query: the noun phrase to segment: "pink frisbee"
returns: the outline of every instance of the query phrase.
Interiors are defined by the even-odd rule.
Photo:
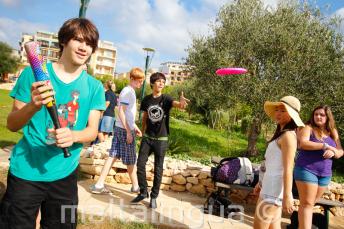
[[[216,74],[220,76],[229,75],[239,74],[243,74],[247,73],[247,69],[243,68],[221,68],[216,71]]]

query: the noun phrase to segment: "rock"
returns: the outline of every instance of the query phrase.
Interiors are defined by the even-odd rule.
[[[335,200],[336,199],[336,195],[333,193],[331,193],[330,196],[330,200]]]
[[[91,165],[104,165],[105,160],[101,159],[85,158],[80,158],[79,162],[80,164]]]
[[[128,173],[119,172],[121,173],[117,173],[115,176],[115,178],[116,182],[124,184],[131,184],[131,181],[129,176]]]
[[[161,184],[160,187],[161,190],[168,191],[170,189],[170,185],[165,184]]]
[[[180,185],[185,184],[186,184],[186,179],[180,174],[176,175],[175,174],[172,178],[173,182],[177,183],[175,184],[182,184]]]
[[[215,187],[214,183],[211,178],[206,178],[208,179],[200,179],[199,182],[203,185],[210,188],[214,188]]]
[[[187,183],[186,186],[186,190],[190,191],[190,190],[193,185],[191,183]]]
[[[98,166],[86,165],[80,164],[80,171],[88,174],[95,175],[100,175],[102,170],[103,166]],[[116,173],[114,169],[111,169],[109,173],[107,174],[110,175],[116,175]]]
[[[178,168],[177,164],[173,162],[168,162],[170,163],[166,163],[166,169],[172,169],[173,170],[178,169]]]
[[[102,153],[100,152],[94,152],[93,157],[93,158],[97,159],[101,159],[102,157]]]
[[[206,194],[206,190],[204,186],[200,184],[195,184],[197,185],[194,185],[191,187],[189,191],[192,193],[197,194],[204,195]]]
[[[150,172],[146,172],[146,180],[149,181],[153,181],[154,175],[154,174]]]
[[[171,177],[173,173],[172,170],[168,169],[164,169],[166,170],[163,170],[163,176]]]
[[[146,167],[146,171],[153,172],[153,166],[147,164]]]
[[[116,184],[117,183],[115,179],[114,180],[114,176],[107,176],[105,180],[105,183]]]
[[[192,184],[198,184],[199,182],[197,177],[188,177],[186,178],[187,182],[188,182]]]
[[[208,173],[206,172],[201,171],[199,175],[198,174],[198,179],[206,179],[208,177]]]
[[[175,191],[182,192],[186,190],[186,187],[183,185],[178,184],[174,183],[172,183],[170,187],[171,190]]]
[[[187,177],[191,175],[190,171],[188,170],[183,170],[182,172],[181,170],[181,175],[184,175],[182,176]]]
[[[175,170],[172,170],[172,176],[176,175],[181,174],[181,171],[177,169],[173,169]]]
[[[121,169],[127,170],[127,166],[123,164],[121,160],[116,160],[116,161],[113,165],[112,167],[118,169],[118,168]]]
[[[162,182],[160,183],[170,185],[172,182],[172,177],[162,177]]]
[[[177,163],[178,165],[178,169],[182,170],[186,170],[187,169],[187,165],[182,161],[178,161]]]
[[[191,176],[195,177],[199,175],[200,174],[200,170],[189,170],[191,175]]]

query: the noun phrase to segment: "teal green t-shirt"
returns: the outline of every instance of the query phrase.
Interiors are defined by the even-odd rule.
[[[62,149],[54,145],[54,136],[49,136],[47,130],[53,127],[53,123],[46,108],[42,107],[23,128],[23,138],[17,143],[12,152],[10,159],[10,171],[13,175],[26,180],[35,181],[54,181],[68,176],[78,167],[80,152],[83,144],[75,143],[69,148],[71,155],[69,158],[64,158]],[[55,92],[56,105],[58,109],[58,116],[62,127],[68,127],[73,130],[82,130],[86,127],[90,111],[93,110],[105,110],[105,96],[104,89],[100,81],[97,80],[83,71],[77,79],[67,84],[63,82],[56,76],[51,63],[47,63],[47,68],[50,76],[50,80]],[[35,79],[31,68],[27,66],[19,77],[15,86],[11,92],[10,96],[25,103],[31,102],[31,86]]]

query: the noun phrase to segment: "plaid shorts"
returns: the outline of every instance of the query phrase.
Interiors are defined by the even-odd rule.
[[[131,144],[127,144],[126,141],[126,130],[122,128],[116,126],[114,130],[114,131],[111,149],[110,148],[109,156],[114,158],[121,159],[123,164],[128,165],[135,165],[136,163],[136,152],[135,135],[135,131],[133,130],[132,129],[131,133],[133,137],[133,141]]]

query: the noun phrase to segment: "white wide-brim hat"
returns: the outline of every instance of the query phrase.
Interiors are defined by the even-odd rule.
[[[264,104],[264,108],[265,112],[268,116],[274,120],[275,120],[275,110],[276,106],[278,106],[283,105],[286,109],[290,117],[294,120],[295,124],[299,127],[301,127],[305,126],[299,115],[299,114],[301,107],[300,101],[295,97],[293,96],[286,96],[282,98],[278,102],[274,102],[266,101]]]

